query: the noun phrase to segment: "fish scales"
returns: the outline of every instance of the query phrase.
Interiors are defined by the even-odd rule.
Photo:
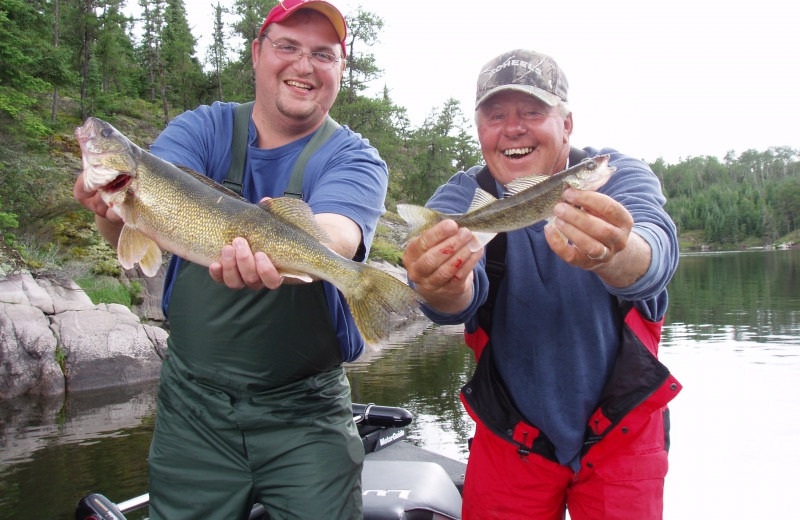
[[[264,251],[282,275],[308,281],[321,278],[335,285],[345,297],[359,331],[368,343],[376,344],[387,338],[392,326],[392,315],[413,316],[423,298],[406,284],[375,268],[340,256],[325,245],[330,239],[317,223],[309,206],[301,200],[281,197],[253,204],[204,176],[178,167],[139,148],[109,124],[96,118],[90,118],[75,132],[83,153],[85,188],[98,190],[107,204],[120,215],[124,223],[117,246],[119,262],[128,269],[138,262],[146,276],[154,276],[160,266],[162,248],[205,267],[220,259],[222,247],[237,237],[245,238],[254,252]]]

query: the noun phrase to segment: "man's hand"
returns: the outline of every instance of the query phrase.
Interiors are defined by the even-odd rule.
[[[238,236],[232,241],[232,245],[225,245],[222,250],[222,261],[213,263],[209,266],[209,274],[216,282],[221,283],[232,289],[240,289],[247,287],[254,290],[258,290],[263,288],[276,289],[281,285],[283,278],[265,253],[260,251],[254,254],[246,240]]]
[[[560,258],[574,266],[593,271],[612,287],[627,287],[637,280],[646,272],[651,260],[650,246],[638,235],[631,232],[634,223],[632,215],[619,203],[606,195],[591,191],[567,189],[564,194],[565,202],[557,204],[554,209],[556,221],[545,228],[545,236],[551,248]]]
[[[454,313],[464,309],[469,303],[472,297],[473,270],[483,255],[483,248],[468,229],[460,228],[453,220],[444,220],[410,241],[403,254],[403,264],[407,270],[409,279],[414,283],[417,291],[423,296],[430,307],[442,313]]]
[[[266,288],[275,290],[283,283],[305,283],[297,278],[283,278],[265,252],[253,253],[245,238],[237,237],[228,245],[223,247],[220,262],[212,263],[209,267],[209,274],[217,283],[223,283],[231,289],[241,289],[245,287],[255,290]],[[332,242],[325,245],[345,258],[353,258],[361,241],[361,229],[354,221],[342,215],[330,213],[315,214],[316,222],[325,230]],[[265,197],[261,202],[270,199]]]
[[[104,202],[99,191],[95,190],[87,190],[84,183],[83,173],[81,173],[76,180],[73,189],[74,198],[84,207],[95,213],[95,220],[98,230],[111,245],[116,247],[123,224],[122,218]]]

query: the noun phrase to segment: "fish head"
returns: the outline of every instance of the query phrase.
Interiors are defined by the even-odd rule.
[[[82,152],[84,184],[86,189],[90,191],[96,190],[101,192],[103,199],[108,203],[124,193],[136,176],[137,165],[136,156],[139,149],[122,134],[110,124],[97,118],[91,117],[85,121],[84,125],[75,129],[75,134]]]
[[[578,189],[595,191],[604,185],[616,170],[614,166],[609,166],[610,155],[602,155],[587,159],[580,163],[580,168],[576,171],[571,179],[567,179],[567,183],[574,188]]]

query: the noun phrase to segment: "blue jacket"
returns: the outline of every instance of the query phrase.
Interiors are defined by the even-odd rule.
[[[344,127],[338,131],[312,155],[308,162],[303,182],[304,199],[315,213],[334,213],[347,216],[361,227],[363,246],[357,261],[365,261],[381,214],[385,211],[383,203],[388,184],[388,171],[385,163],[379,156],[377,150],[359,135]],[[234,113],[237,103],[216,103],[183,113],[172,121],[151,146],[151,153],[173,163],[187,167],[220,182],[226,177],[230,163]],[[313,134],[275,149],[262,149],[257,147],[257,133],[251,118],[249,126],[248,147],[243,179],[243,196],[252,202],[258,202],[264,197],[280,197],[287,186],[292,168],[298,156]],[[363,352],[364,344],[343,298],[333,285],[323,282],[343,361],[353,361]],[[162,306],[165,315],[169,318],[169,304],[172,285],[182,259],[174,256],[167,270]]]
[[[575,466],[580,457],[589,418],[599,405],[603,388],[613,370],[620,341],[620,320],[619,299],[631,300],[644,318],[657,322],[664,316],[668,300],[666,287],[677,266],[679,252],[675,226],[663,208],[665,201],[658,179],[644,162],[608,149],[598,150],[586,148],[589,157],[610,153],[610,164],[618,170],[599,191],[610,196],[625,206],[634,218],[634,231],[647,241],[652,251],[652,261],[647,273],[629,288],[614,288],[606,285],[596,274],[569,265],[554,254],[545,240],[543,222],[507,234],[506,273],[498,291],[492,331],[493,355],[498,373],[518,410],[553,442],[557,462]],[[480,167],[458,173],[437,190],[427,205],[444,213],[463,213],[469,206],[477,186],[475,176]],[[475,268],[473,300],[464,311],[454,315],[442,315],[429,308],[422,309],[433,321],[443,324],[465,323],[466,333],[474,332],[478,328],[476,311],[486,300],[488,286],[484,260]]]

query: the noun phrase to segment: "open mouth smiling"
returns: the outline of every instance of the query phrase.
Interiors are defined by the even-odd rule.
[[[309,91],[313,89],[311,85],[293,80],[287,80],[285,83],[289,86]]]
[[[528,147],[524,148],[515,148],[504,150],[503,153],[506,157],[513,158],[520,158],[528,155],[533,152],[534,148]]]

